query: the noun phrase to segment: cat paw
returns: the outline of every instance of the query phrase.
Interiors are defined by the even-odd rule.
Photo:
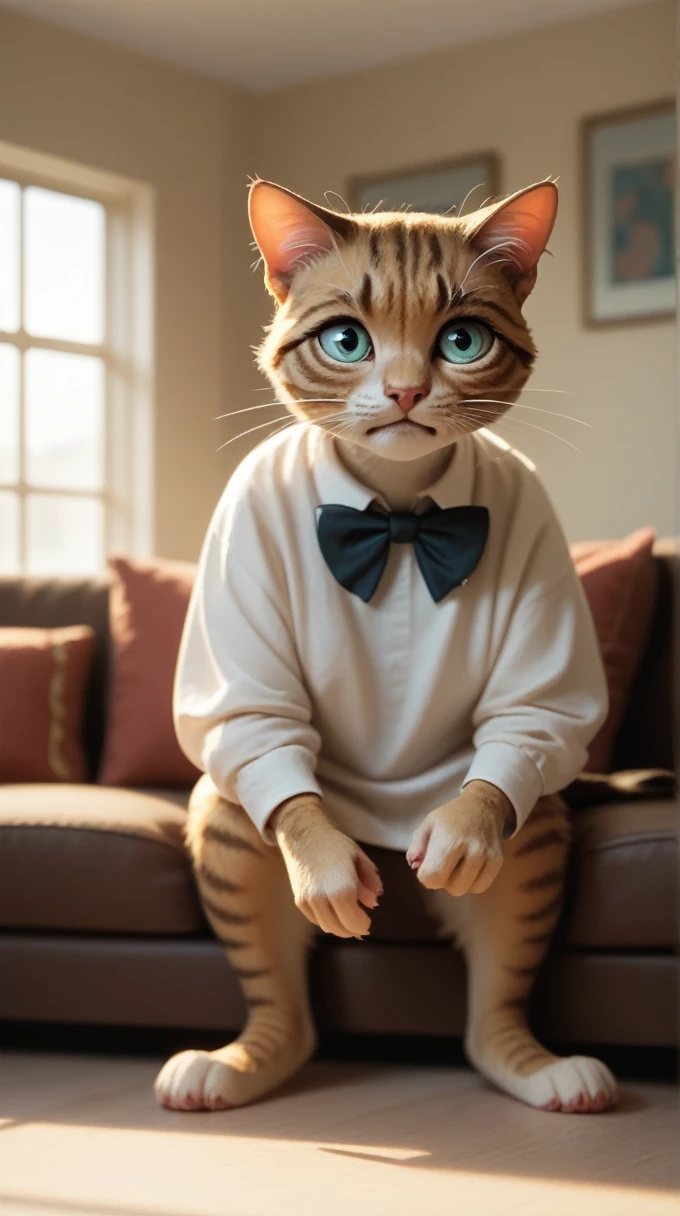
[[[276,1088],[301,1068],[314,1053],[316,1042],[314,1030],[310,1027],[286,1038],[271,1053],[264,1055],[245,1039],[238,1040],[215,1052],[188,1050],[175,1055],[162,1068],[155,1081],[155,1094],[160,1104],[168,1109],[187,1112],[224,1110],[245,1105],[257,1100]]]
[[[515,1094],[529,1104],[544,1110],[577,1114],[595,1114],[612,1108],[617,1104],[618,1093],[616,1081],[608,1068],[598,1060],[588,1057],[574,1056],[559,1060],[522,1079],[526,1094]]]
[[[217,1061],[209,1052],[188,1050],[172,1057],[159,1072],[154,1084],[155,1095],[160,1104],[166,1108],[185,1112],[226,1109],[231,1105],[227,1099],[231,1070],[229,1066]]]

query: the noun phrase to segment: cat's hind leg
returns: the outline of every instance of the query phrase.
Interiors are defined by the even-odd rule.
[[[552,1111],[595,1113],[616,1105],[617,1085],[608,1068],[596,1059],[582,1056],[559,1058],[542,1047],[527,1027],[526,1008],[537,970],[547,952],[561,908],[568,848],[567,810],[560,797],[542,798],[521,831],[504,845],[504,864],[497,878],[486,893],[455,898],[442,891],[428,893],[445,930],[456,936],[466,956],[468,976],[468,1003],[466,1053],[478,1070],[501,1089],[529,1105]]]
[[[229,1108],[252,1102],[282,1083],[314,1053],[316,1042],[307,994],[306,959],[313,928],[295,906],[285,865],[278,848],[267,846],[243,810],[221,798],[209,778],[201,778],[190,800],[187,838],[193,862],[195,876],[204,910],[239,980],[249,1014],[242,1035],[218,1051],[185,1051],[169,1059],[154,1082],[157,1099],[168,1108],[186,1111]]]

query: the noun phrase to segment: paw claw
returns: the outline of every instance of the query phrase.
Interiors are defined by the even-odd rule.
[[[617,1098],[616,1082],[606,1065],[595,1059],[581,1056],[574,1056],[554,1060],[532,1073],[522,1077],[512,1076],[508,1085],[497,1079],[496,1083],[513,1095],[528,1104],[549,1112],[561,1111],[568,1114],[597,1114],[615,1106]],[[479,1061],[478,1066],[484,1071],[483,1061]]]
[[[590,1104],[587,1095],[582,1092],[575,1097],[570,1101],[562,1105],[561,1110],[566,1113],[586,1113],[590,1108]]]

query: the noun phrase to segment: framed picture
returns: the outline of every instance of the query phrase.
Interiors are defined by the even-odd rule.
[[[607,115],[588,120],[583,126],[583,163],[585,247],[584,286],[585,319],[587,324],[634,322],[672,316],[675,310],[674,192],[676,148],[675,103],[670,101],[632,111]]]
[[[456,208],[458,212],[469,197],[471,210],[480,206],[484,200],[499,193],[500,177],[498,157],[492,153],[485,153],[463,159],[367,177],[353,178],[349,184],[349,202],[354,211],[375,210],[394,211],[406,208],[416,211],[444,214]]]

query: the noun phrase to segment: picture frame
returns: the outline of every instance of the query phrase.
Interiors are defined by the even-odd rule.
[[[588,118],[582,125],[583,243],[583,318],[587,327],[662,320],[674,316],[676,304],[674,210],[676,143],[675,100],[669,99],[654,104]]]
[[[495,152],[481,152],[474,155],[376,174],[353,177],[348,184],[348,196],[351,209],[359,212],[369,210],[402,210],[406,207],[412,210],[440,214],[460,210],[468,198],[475,194],[474,206],[478,207],[489,197],[497,196],[500,191],[500,160]]]

